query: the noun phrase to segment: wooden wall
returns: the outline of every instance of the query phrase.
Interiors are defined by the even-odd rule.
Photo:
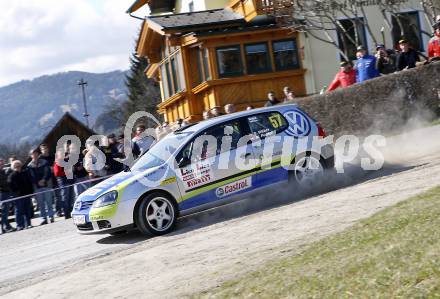
[[[245,61],[244,50],[244,44],[263,41],[268,42],[270,52],[272,52],[271,41],[289,38],[296,38],[298,52],[301,46],[297,34],[289,32],[283,29],[272,29],[253,32],[245,32],[237,34],[227,34],[220,36],[212,36],[205,40],[198,40],[192,45],[182,47],[183,60],[184,64],[186,85],[189,88],[178,97],[174,96],[161,104],[160,108],[169,122],[173,122],[180,118],[195,121],[201,120],[203,111],[211,109],[216,106],[223,106],[230,103],[235,104],[238,110],[244,110],[248,106],[261,107],[266,103],[268,91],[274,91],[280,100],[284,99],[283,88],[288,85],[298,97],[306,95],[306,89],[304,76],[305,70],[301,68],[294,70],[275,72],[253,75],[247,75],[247,68],[244,62],[244,76],[229,78],[219,78],[217,69],[216,48],[222,46],[240,44],[242,48],[242,60]],[[208,49],[209,55],[209,67],[212,79],[207,82],[200,83],[197,65],[197,57],[196,52],[199,47]],[[271,64],[274,69],[274,61],[271,55]]]

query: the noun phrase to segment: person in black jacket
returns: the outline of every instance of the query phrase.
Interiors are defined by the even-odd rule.
[[[54,221],[53,198],[51,188],[52,190],[52,174],[49,165],[46,160],[40,158],[40,154],[38,150],[32,150],[31,153],[31,161],[28,165],[28,169],[32,183],[34,188],[34,192],[37,193],[35,197],[36,197],[40,210],[40,217],[43,219],[40,225],[44,225],[48,223],[48,216],[52,224]]]
[[[408,42],[404,39],[403,39],[399,41],[399,45],[401,50],[401,52],[397,57],[396,66],[399,71],[401,71],[407,69],[415,68],[417,62],[420,62],[420,53],[410,47]]]
[[[14,231],[14,228],[10,225],[9,220],[9,211],[12,204],[11,202],[4,202],[12,198],[8,182],[9,168],[5,168],[5,160],[0,158],[0,204],[2,209],[1,218],[1,232],[6,233]]]
[[[9,175],[8,180],[9,185],[14,197],[20,197],[33,194],[33,189],[32,182],[27,171],[22,170],[23,165],[21,161],[17,160],[12,162],[11,167],[13,172]],[[32,202],[30,197],[25,197],[15,201],[16,207],[16,216],[17,230],[21,230],[27,228],[31,228],[31,216]]]

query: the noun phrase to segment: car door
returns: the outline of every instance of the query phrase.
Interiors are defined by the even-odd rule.
[[[271,111],[248,116],[247,119],[249,125],[250,131],[253,136],[253,140],[252,144],[254,154],[259,161],[260,170],[256,177],[256,183],[260,186],[265,186],[288,180],[288,174],[285,168],[281,167],[281,159],[283,147],[284,133],[289,126],[287,121],[282,114],[277,111]]]
[[[253,189],[254,185],[252,174],[255,172],[256,164],[251,142],[247,143],[241,144],[242,137],[249,134],[246,119],[242,118],[224,122],[209,128],[199,134],[190,141],[177,156],[177,160],[179,164],[179,187],[182,193],[182,197],[179,203],[180,210],[193,209],[211,205],[215,206],[219,200],[227,200]],[[236,163],[237,160],[244,161],[245,163]],[[242,164],[246,164],[244,168]]]

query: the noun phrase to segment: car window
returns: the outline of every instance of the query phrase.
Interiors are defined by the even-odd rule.
[[[288,128],[288,124],[284,117],[280,113],[276,112],[271,112],[267,113],[264,113],[256,115],[250,116],[248,118],[249,125],[252,133],[262,139],[280,133]]]
[[[223,123],[210,128],[200,134],[189,142],[177,156],[177,161],[185,160],[193,162],[200,161],[214,156],[226,151],[236,149],[239,141],[243,134],[242,126],[240,120],[234,120],[229,122]],[[226,144],[223,144],[224,140]],[[200,146],[200,148],[196,147]]]

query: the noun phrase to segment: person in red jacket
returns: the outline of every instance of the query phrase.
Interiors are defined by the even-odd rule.
[[[435,60],[440,59],[440,20],[433,26],[435,31],[434,36],[429,42],[428,47],[428,56],[431,61],[434,57]]]
[[[346,61],[342,61],[340,65],[341,65],[341,71],[336,74],[335,78],[328,88],[327,91],[329,92],[334,90],[340,87],[344,88],[352,85],[356,83],[356,73],[354,69],[353,68],[351,63]]]

